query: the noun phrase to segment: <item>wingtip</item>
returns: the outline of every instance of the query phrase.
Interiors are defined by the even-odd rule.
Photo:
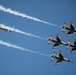
[[[66,37],[69,37],[71,35],[67,34]]]
[[[70,55],[71,54],[74,52],[70,51]]]
[[[55,66],[59,65],[57,64],[59,63],[55,63]]]
[[[74,42],[76,42],[76,39],[74,39]]]
[[[66,24],[66,22],[63,23]]]
[[[58,33],[57,36],[60,36]]]
[[[50,35],[51,37],[53,36],[51,35]]]
[[[62,50],[59,51],[62,52]]]
[[[71,21],[70,24],[73,24],[73,21]]]
[[[56,48],[52,47],[52,51],[53,50]]]

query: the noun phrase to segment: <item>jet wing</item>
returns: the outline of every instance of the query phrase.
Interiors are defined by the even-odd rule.
[[[71,53],[75,51],[76,49],[76,48],[72,48],[70,52]]]
[[[59,52],[59,57],[62,59],[65,57],[63,56],[62,51]]]
[[[76,38],[74,41],[74,46],[76,46]]]
[[[58,58],[56,61],[56,64],[54,65],[57,65],[61,62]]]
[[[67,36],[71,36],[69,35],[73,33],[72,31],[68,31]]]
[[[61,35],[57,34],[56,39],[57,41],[61,41],[60,36]]]
[[[70,28],[74,30],[75,28],[73,24],[73,22],[70,23]]]
[[[74,52],[75,50],[76,52],[76,38],[74,41],[74,45],[71,44],[72,49],[71,49],[70,53]]]
[[[58,46],[60,45],[58,43],[54,43],[53,47],[51,48],[54,49]]]

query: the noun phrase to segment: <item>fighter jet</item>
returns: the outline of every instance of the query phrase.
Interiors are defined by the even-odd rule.
[[[54,44],[52,48],[53,49],[54,49],[58,46],[62,45],[67,46],[67,44],[61,41],[60,36],[58,33],[55,40],[52,36],[51,34],[50,37],[48,40],[48,44],[50,44],[52,41]]]
[[[70,52],[70,53],[74,53],[72,52],[76,51],[76,39],[74,40],[74,44],[71,43],[69,39],[67,48],[71,48],[70,47],[72,48]]]
[[[7,32],[11,32],[12,31],[8,29],[3,27],[3,26],[0,25],[0,30],[3,31]]]
[[[59,54],[59,56],[55,54],[55,53],[54,51],[51,57],[51,61],[53,61],[55,58],[56,60],[55,66],[56,65],[60,64],[59,63],[64,61],[67,62],[73,63],[74,62],[65,58],[64,57],[62,53],[62,51],[60,51]]]
[[[70,22],[70,26],[69,28],[65,22],[62,28],[62,32],[66,31],[67,30],[68,31],[67,36],[70,36],[71,34],[76,33],[76,30],[74,26],[73,22]]]

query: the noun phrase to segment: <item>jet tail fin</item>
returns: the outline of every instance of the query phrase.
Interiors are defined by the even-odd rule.
[[[54,60],[56,55],[54,51],[53,53],[50,60],[53,61]]]
[[[65,22],[62,28],[62,32],[66,31],[66,27],[68,27],[66,23]]]
[[[50,44],[53,39],[53,36],[51,34],[50,37],[48,40],[48,44]]]
[[[67,46],[66,47],[67,49],[70,48],[71,43],[69,39]]]

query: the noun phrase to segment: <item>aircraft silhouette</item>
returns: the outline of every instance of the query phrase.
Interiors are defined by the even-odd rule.
[[[74,40],[74,44],[71,43],[69,39],[67,48],[71,48],[70,47],[72,48],[70,52],[70,53],[74,53],[72,52],[76,51],[76,39]]]
[[[53,42],[54,44],[52,48],[53,49],[54,49],[58,46],[62,45],[67,46],[67,44],[62,41],[61,42],[60,35],[58,33],[55,40],[52,36],[51,34],[50,37],[48,40],[48,44],[49,44]]]
[[[64,61],[67,62],[73,63],[74,62],[65,58],[64,57],[62,53],[62,51],[60,51],[59,54],[59,56],[55,54],[55,53],[54,51],[51,57],[51,61],[53,61],[55,58],[56,60],[55,66],[56,65],[60,64],[59,63]]]
[[[3,31],[7,32],[11,32],[12,31],[8,29],[3,27],[3,26],[0,25],[0,30]]]
[[[70,22],[70,26],[69,28],[65,22],[62,28],[62,32],[66,31],[67,29],[68,33],[67,31],[67,36],[69,36],[74,33],[76,33],[76,30],[74,26],[73,22]]]

